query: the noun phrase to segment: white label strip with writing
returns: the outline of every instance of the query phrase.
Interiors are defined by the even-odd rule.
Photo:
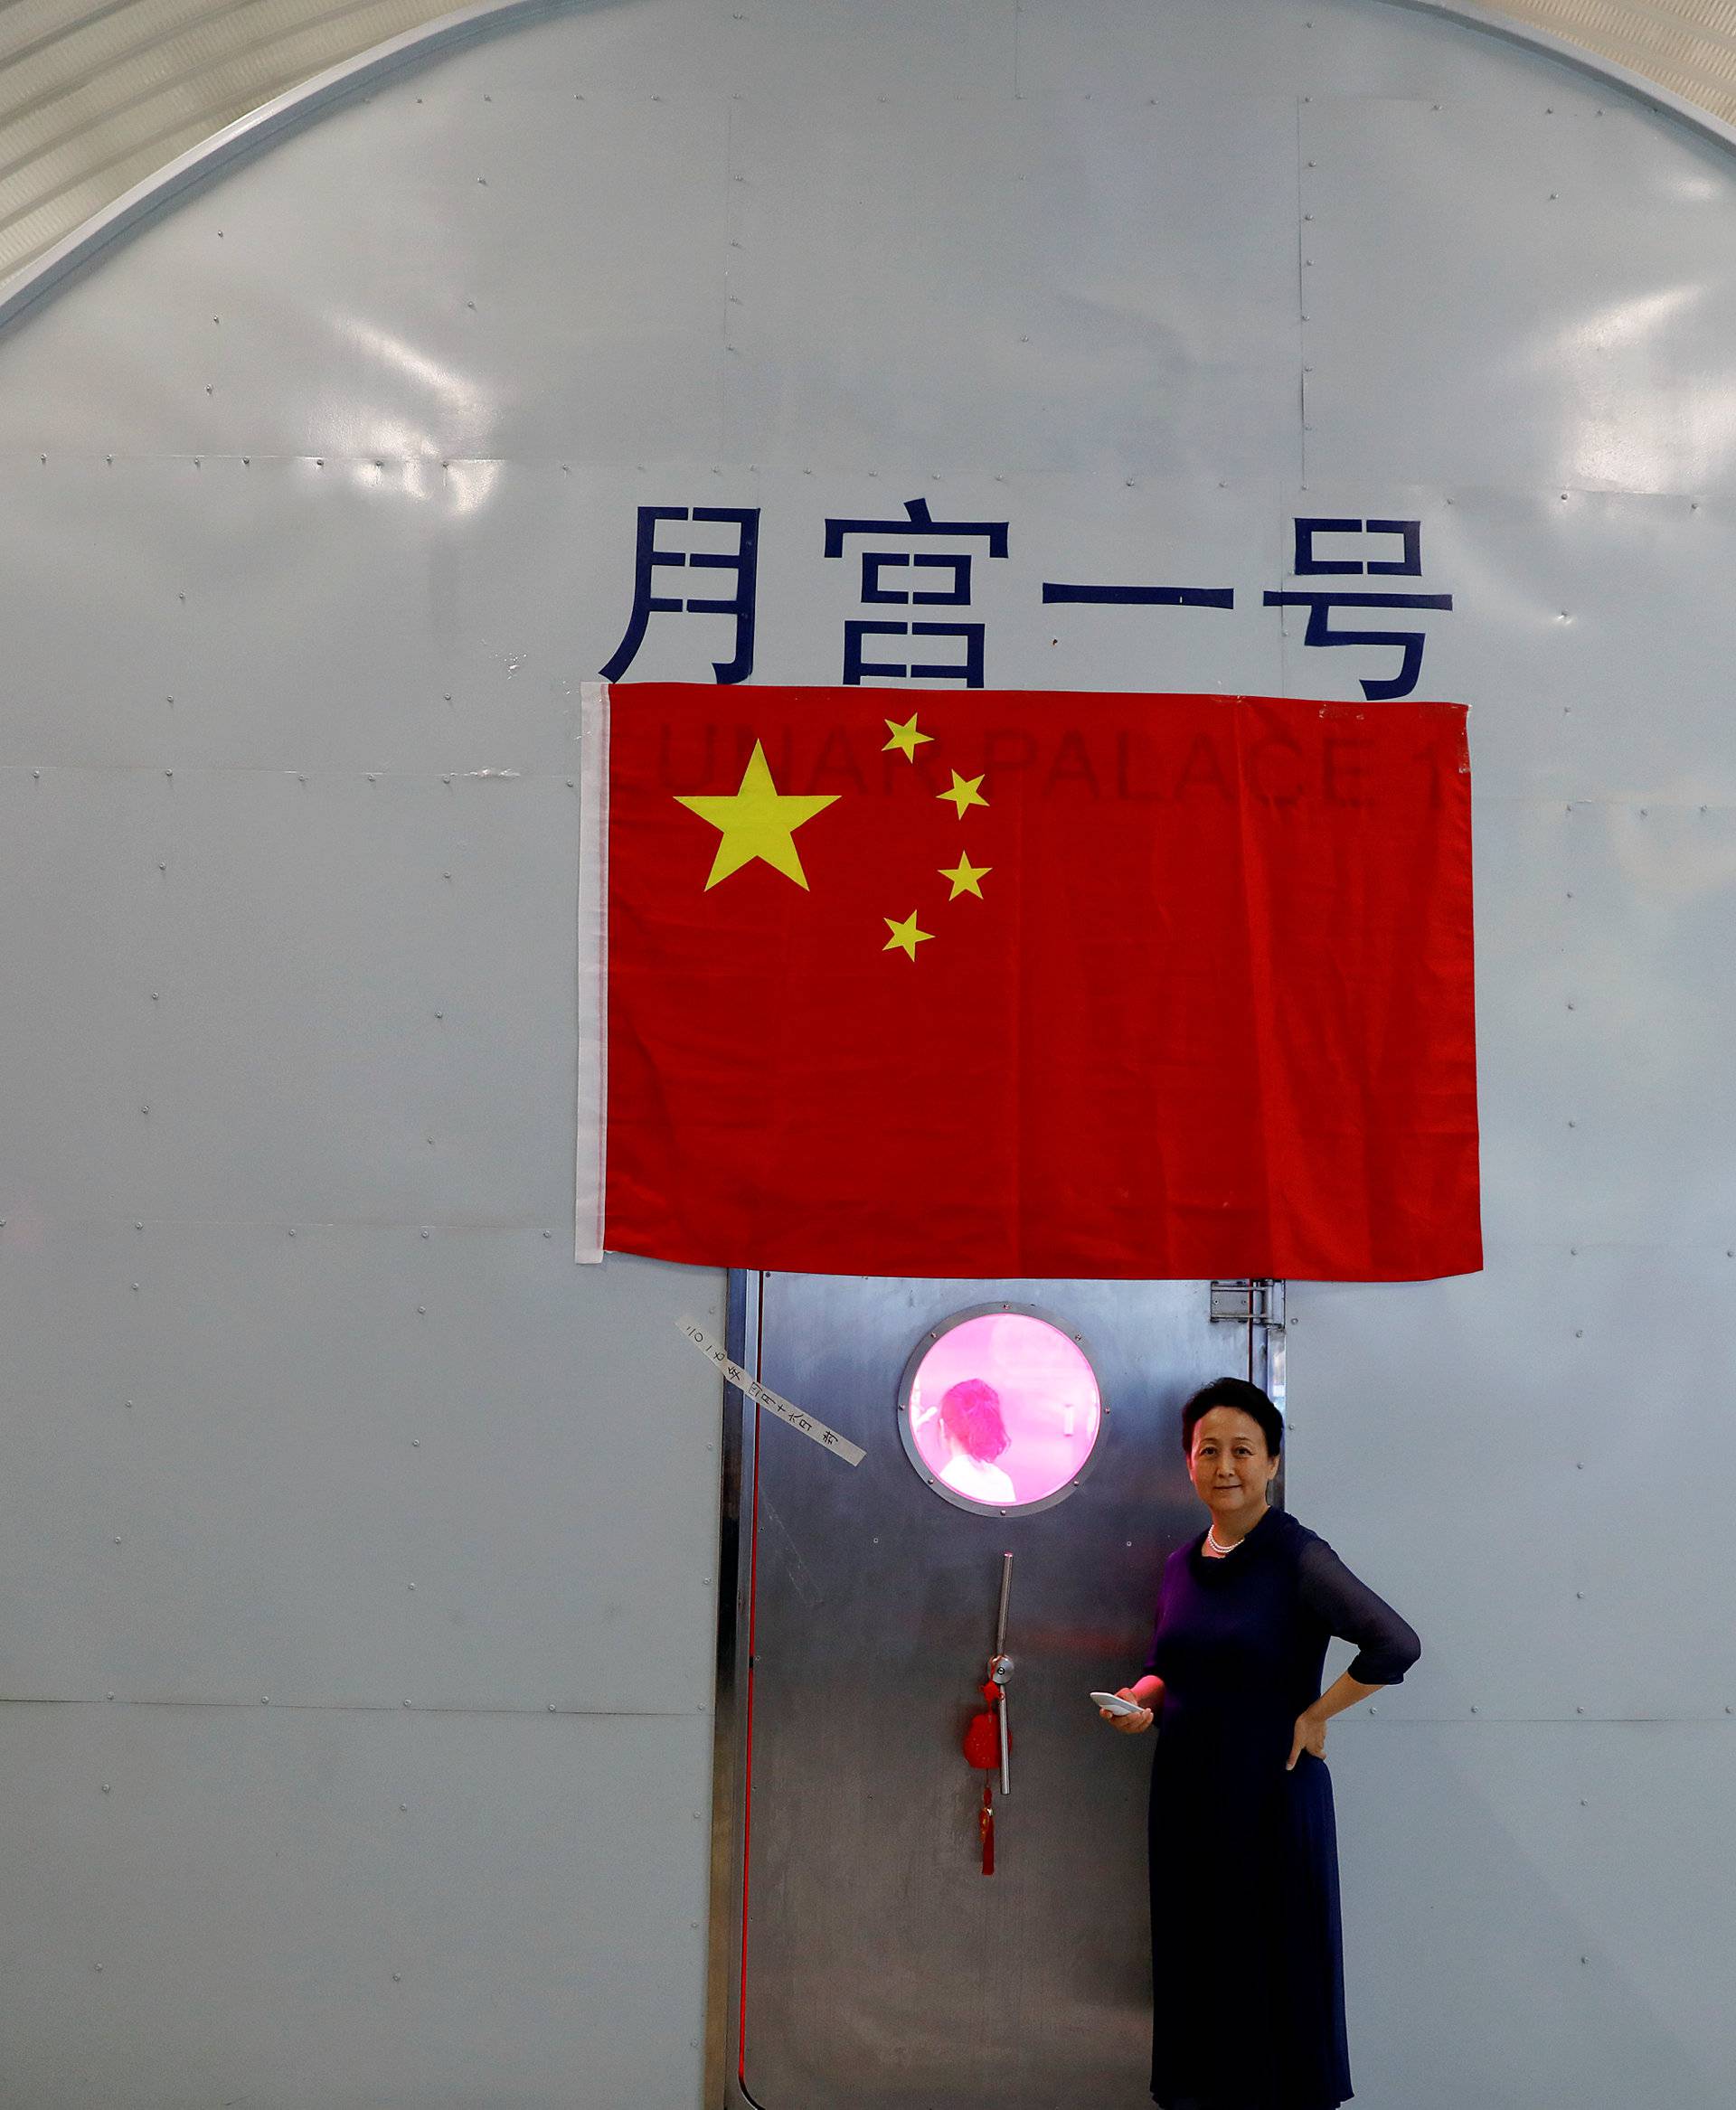
[[[759,1382],[731,1359],[690,1318],[684,1316],[676,1320],[677,1330],[703,1353],[731,1382],[758,1405],[780,1418],[851,1465],[860,1465],[866,1453]]]

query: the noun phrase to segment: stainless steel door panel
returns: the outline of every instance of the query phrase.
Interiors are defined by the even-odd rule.
[[[1179,1452],[1179,1405],[1208,1376],[1248,1371],[1246,1327],[1211,1323],[1204,1283],[978,1283],[771,1276],[761,1278],[760,1377],[865,1448],[855,1471],[778,1427],[764,1430],[758,1458],[743,2069],[748,2095],[767,2110],[965,2110],[965,2105],[1140,2105],[1148,2102],[1148,1964],[1144,1811],[1150,1746],[1112,1737],[1086,1697],[1137,1673],[1163,1558],[1203,1520]],[[1084,1341],[1108,1408],[1091,1473],[1058,1505],[1005,1518],[971,1514],[937,1497],[914,1471],[896,1431],[897,1382],[913,1345],[945,1317],[995,1296],[1048,1311]],[[1015,1553],[1010,1606],[1012,1794],[995,1793],[996,1872],[982,1875],[977,1815],[984,1776],[967,1767],[959,1747],[993,1649],[1004,1551]]]

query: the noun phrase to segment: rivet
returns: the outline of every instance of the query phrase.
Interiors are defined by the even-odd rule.
[[[421,1238],[425,1240],[429,1239],[430,1235],[430,1229],[425,1227],[421,1229],[420,1234]]]
[[[557,1710],[556,1703],[551,1702],[548,1705],[548,1711],[554,1714]]]
[[[101,1784],[101,1792],[106,1794],[109,1794],[111,1790],[109,1784]]]
[[[134,1400],[128,1399],[124,1402],[124,1407],[127,1409],[131,1409],[134,1406]]]
[[[160,993],[153,990],[150,994],[150,999],[153,1003],[160,1001]]]
[[[393,1983],[401,1983],[401,1974],[395,1972],[392,1974]]]
[[[137,1282],[134,1282],[131,1286],[132,1290],[136,1293],[139,1291],[140,1286]]]
[[[1585,1711],[1583,1706],[1576,1706],[1576,1714],[1582,1715]]]
[[[437,1020],[443,1020],[444,1016],[443,1010],[437,1010],[433,1014]]]
[[[120,1536],[118,1535],[114,1537],[113,1543],[118,1546],[121,1545],[123,1541]]]
[[[267,1705],[270,1704],[269,1696],[261,1696],[261,1705]]]
[[[288,1236],[293,1238],[297,1236],[297,1231],[295,1227],[292,1226],[288,1228]]]
[[[407,1812],[409,1806],[407,1803],[401,1802],[399,1807],[401,1812]]]
[[[425,1315],[426,1312],[426,1306],[422,1305],[419,1305],[417,1308],[419,1315]]]
[[[417,1586],[413,1581],[407,1585],[409,1590],[413,1593],[416,1589]]]
[[[1575,1328],[1574,1337],[1577,1339],[1583,1338],[1584,1328]]]
[[[545,1229],[542,1233],[543,1238],[546,1239],[552,1239],[552,1231]]]
[[[1477,1705],[1473,1704],[1470,1707],[1469,1711],[1473,1714],[1477,1713]]]
[[[410,1438],[411,1447],[420,1447],[420,1439]]]
[[[136,1220],[135,1224],[136,1230],[142,1231],[144,1227],[142,1220]]]

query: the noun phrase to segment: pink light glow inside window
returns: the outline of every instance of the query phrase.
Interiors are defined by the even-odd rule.
[[[1009,1509],[1043,1500],[1077,1476],[1096,1442],[1100,1420],[1099,1393],[1090,1365],[1079,1346],[1057,1327],[1027,1314],[993,1314],[966,1321],[941,1336],[920,1362],[909,1399],[911,1441],[929,1470],[953,1492],[985,1504]]]

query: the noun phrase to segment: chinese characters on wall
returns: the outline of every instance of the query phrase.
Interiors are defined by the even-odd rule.
[[[1304,647],[1360,649],[1358,680],[1367,700],[1392,700],[1412,694],[1420,676],[1428,633],[1417,624],[1425,614],[1453,609],[1452,594],[1412,589],[1423,576],[1420,521],[1401,517],[1295,516],[1292,577],[1309,583],[1284,589],[1239,588],[1235,583],[1043,579],[1039,589],[1042,603],[1168,609],[1191,621],[1235,608],[1239,590],[1270,609],[1307,609]],[[976,566],[1010,560],[1010,523],[935,519],[926,499],[906,500],[901,518],[834,517],[824,520],[823,557],[846,568],[851,598],[867,614],[847,616],[842,624],[840,681],[845,685],[948,682],[977,689],[986,684],[987,625],[972,612]],[[627,674],[655,618],[723,617],[729,654],[712,662],[718,683],[739,683],[752,675],[759,599],[760,507],[641,505],[637,511],[633,603],[620,643],[599,672],[611,682]],[[660,591],[683,570],[705,573],[703,592]],[[1398,591],[1368,581],[1405,580]],[[720,526],[731,547],[713,547]]]

